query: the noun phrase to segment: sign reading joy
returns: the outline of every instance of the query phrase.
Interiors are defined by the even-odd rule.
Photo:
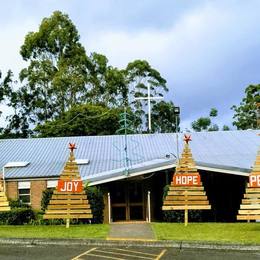
[[[200,175],[196,174],[176,174],[175,176],[174,174],[173,182],[175,186],[197,186],[201,184],[200,177]]]
[[[57,191],[58,190],[60,192],[73,192],[78,193],[82,191],[82,181],[78,180],[68,181],[63,180],[59,180],[58,183]]]
[[[253,174],[249,176],[249,186],[252,187],[260,187],[260,175],[253,175]]]

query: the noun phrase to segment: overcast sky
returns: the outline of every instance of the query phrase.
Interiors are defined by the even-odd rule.
[[[190,122],[201,116],[207,116],[211,107],[219,109],[218,123],[231,125],[233,112],[230,107],[235,104],[239,104],[244,95],[244,90],[247,85],[260,83],[260,28],[259,24],[260,0],[215,1],[199,0],[99,0],[92,1],[82,0],[46,0],[42,1],[30,0],[1,1],[0,25],[1,29],[0,54],[0,70],[5,72],[9,69],[13,70],[16,76],[26,64],[22,60],[19,51],[25,36],[30,31],[37,31],[43,17],[49,17],[53,11],[58,10],[67,13],[77,28],[81,37],[81,42],[88,53],[95,51],[106,55],[111,65],[121,68],[125,67],[127,63],[136,59],[146,59],[166,80],[170,90],[165,100],[171,100],[181,108],[182,129],[190,128]]]

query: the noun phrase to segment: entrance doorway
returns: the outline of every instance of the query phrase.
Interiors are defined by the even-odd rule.
[[[120,182],[112,184],[110,190],[112,214],[112,221],[124,221],[137,220],[141,221],[145,220],[146,216],[145,211],[145,205],[144,200],[145,202],[144,194],[143,185],[141,181],[136,181],[132,182],[128,181],[126,182]]]

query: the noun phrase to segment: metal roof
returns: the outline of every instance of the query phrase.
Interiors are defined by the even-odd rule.
[[[88,180],[94,183],[100,183],[115,179],[125,178],[125,164],[124,135],[114,135],[112,136],[93,136],[71,137],[47,138],[17,139],[8,139],[0,140],[0,167],[2,167],[11,161],[25,161],[30,162],[28,166],[21,168],[5,168],[5,178],[10,179],[58,177],[63,169],[69,155],[69,151],[68,146],[69,142],[76,143],[75,157],[79,159],[89,159],[89,164],[83,165],[79,165],[81,175],[83,180]],[[201,132],[191,133],[192,137],[190,144],[193,156],[199,169],[247,175],[254,163],[260,143],[259,131],[255,130],[247,130],[245,131],[233,131]],[[183,134],[178,134],[178,138],[175,133],[170,133],[166,134],[146,134],[128,135],[127,138],[129,165],[129,172],[131,176],[143,173],[151,172],[173,167],[177,156],[177,149],[181,154],[183,143]],[[177,148],[177,143],[176,139],[178,139],[178,149]]]

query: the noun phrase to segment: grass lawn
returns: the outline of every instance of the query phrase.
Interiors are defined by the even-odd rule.
[[[94,224],[90,225],[70,225],[69,229],[64,226],[47,225],[45,227],[44,225],[40,226],[24,225],[18,226],[4,225],[0,225],[0,238],[9,238],[13,237],[20,238],[85,238],[102,239],[106,238],[107,234],[109,230],[109,225],[101,224]]]
[[[253,244],[260,244],[260,223],[189,223],[186,228],[183,223],[152,223],[152,227],[156,236],[158,240],[195,241],[201,242],[204,241],[220,243],[230,243]]]

